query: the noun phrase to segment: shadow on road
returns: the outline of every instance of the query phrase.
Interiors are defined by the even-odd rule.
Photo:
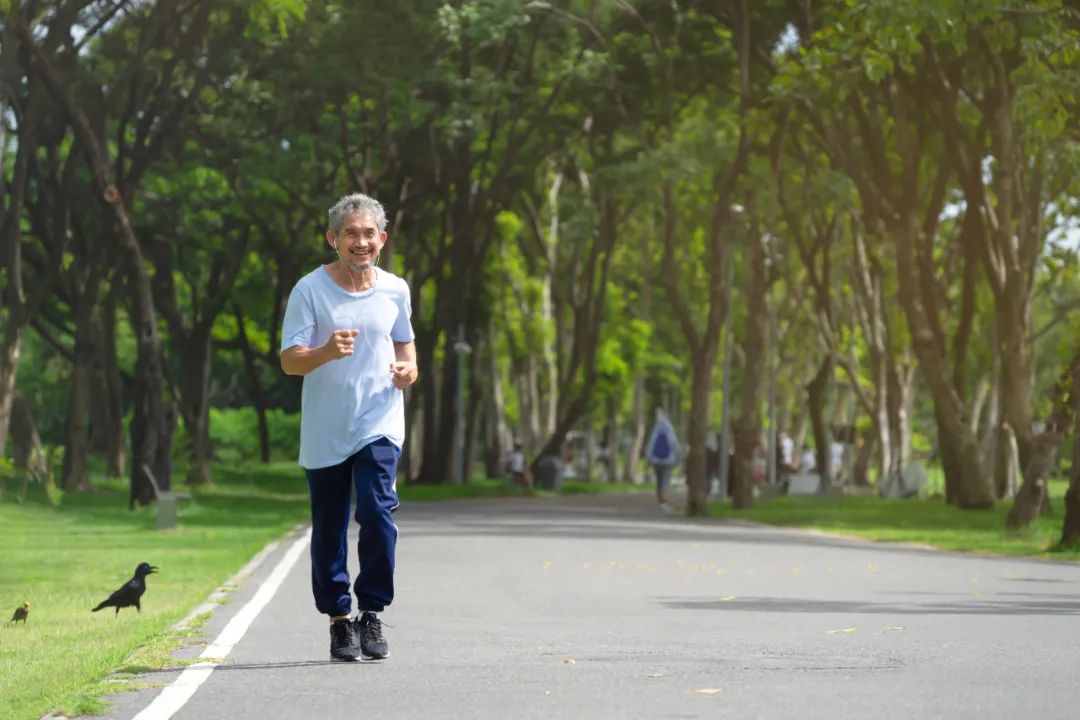
[[[863,551],[871,547],[877,552],[893,552],[907,554],[940,555],[942,551],[910,545],[883,543],[837,537],[796,530],[782,529],[717,519],[692,519],[662,513],[650,497],[639,495],[609,495],[597,498],[587,497],[569,499],[539,500],[488,500],[404,505],[399,524],[404,536],[433,537],[455,537],[470,536],[520,538],[550,537],[586,539],[643,540],[666,542],[727,542],[739,544],[830,548]]]
[[[296,661],[253,663],[222,664],[215,666],[215,671],[242,670],[261,670],[287,668],[297,668],[327,666],[337,666],[348,667],[369,664],[377,664],[377,661],[359,661],[353,662],[329,660],[308,660],[306,661]]]
[[[1016,601],[972,600],[961,602],[904,603],[885,602],[877,603],[837,600],[812,600],[796,598],[756,597],[740,597],[729,600],[715,600],[696,598],[661,598],[656,600],[667,608],[682,609],[790,613],[846,614],[851,613],[872,614],[949,615],[1080,615],[1080,602],[1063,600],[1026,600]]]

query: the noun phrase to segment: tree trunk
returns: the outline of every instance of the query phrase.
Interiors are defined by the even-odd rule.
[[[441,336],[436,332],[431,334],[428,342],[417,342],[418,366],[423,369],[419,376],[418,388],[423,404],[420,414],[422,442],[418,450],[420,456],[416,472],[410,466],[411,480],[417,483],[442,481],[429,471],[428,476],[421,475],[424,471],[423,465],[428,457],[427,445],[434,441],[438,419],[439,379],[441,376],[435,363],[435,350]],[[452,349],[447,347],[445,353],[452,353]]]
[[[1000,415],[1000,391],[999,387],[1000,361],[995,352],[991,374],[990,385],[979,443],[987,470],[992,476],[997,477],[998,440],[1000,433],[1001,420]]]
[[[267,400],[261,377],[260,370],[254,350],[251,346],[247,333],[242,310],[239,306],[234,306],[233,313],[238,325],[237,335],[246,373],[249,380],[249,394],[255,411],[257,415],[260,455],[260,461],[264,464],[271,462],[271,450],[267,414]]]
[[[550,212],[548,233],[544,244],[546,254],[545,263],[547,271],[542,279],[540,324],[546,331],[550,328],[557,328],[554,310],[556,304],[553,292],[557,263],[560,233],[559,214],[559,193],[563,178],[562,173],[557,173],[553,179],[548,196],[548,205]],[[542,423],[538,437],[547,437],[555,433],[562,394],[559,379],[559,367],[556,348],[560,346],[560,338],[556,335],[554,343],[541,342],[541,355],[545,384]]]
[[[1055,455],[1061,440],[1052,433],[1044,433],[1035,438],[1029,452],[1029,459],[1023,470],[1024,481],[1016,495],[1015,501],[1006,518],[1006,527],[1013,528],[1027,527],[1042,513],[1047,497],[1046,481],[1053,466]]]
[[[959,457],[958,442],[952,433],[948,424],[942,417],[940,408],[935,407],[935,416],[938,440],[938,452],[941,460],[944,476],[946,504],[959,506],[961,495],[961,477],[963,470]]]
[[[506,419],[506,406],[498,355],[495,349],[496,330],[492,323],[488,331],[489,342],[485,358],[489,372],[487,412],[485,460],[488,477],[498,477],[501,459],[513,444],[514,438]]]
[[[84,299],[76,313],[75,343],[72,367],[67,426],[67,439],[65,447],[61,486],[66,491],[81,491],[90,489],[91,485],[87,472],[87,465],[90,449],[90,435],[89,431],[91,386],[93,382],[95,360],[99,355],[96,331],[100,325],[93,320],[97,310]]]
[[[1007,423],[1001,423],[994,446],[996,453],[993,464],[994,476],[995,497],[1000,500],[1012,499],[1016,493],[1020,466],[1019,453],[1014,434]]]
[[[949,366],[942,349],[940,334],[935,331],[931,318],[940,316],[939,308],[925,303],[934,301],[932,293],[924,297],[919,283],[921,276],[914,259],[914,249],[918,243],[919,233],[913,217],[906,216],[903,222],[890,228],[897,254],[897,272],[901,299],[922,373],[931,391],[939,427],[943,460],[947,461],[946,470],[947,495],[951,493],[956,505],[965,509],[990,509],[994,503],[991,484],[985,474],[977,441],[971,430],[966,406],[953,383]]]
[[[619,468],[621,425],[618,402],[616,398],[611,397],[608,404],[608,419],[606,425],[606,431],[603,439],[605,451],[605,483],[614,484],[619,481]]]
[[[872,460],[877,451],[876,445],[882,440],[877,436],[872,436],[863,440],[863,444],[858,449],[853,470],[853,483],[855,486],[865,488],[870,486],[868,473]]]
[[[687,502],[686,515],[691,516],[705,516],[708,512],[709,478],[706,471],[706,444],[711,424],[712,376],[715,364],[715,350],[694,358],[691,370],[691,402],[688,435],[689,453],[687,459]]]
[[[471,383],[466,405],[465,435],[463,444],[464,460],[463,464],[464,470],[463,482],[468,483],[472,476],[473,464],[476,443],[479,436],[478,431],[478,421],[480,413],[480,402],[483,397],[483,390],[475,383]],[[470,357],[471,366],[469,372],[469,377],[477,377],[476,373],[477,357],[475,351]]]
[[[1065,509],[1062,533],[1059,545],[1064,548],[1070,548],[1080,546],[1080,368],[1073,375],[1072,381],[1073,395],[1073,433],[1072,462],[1069,485],[1064,499]]]
[[[12,406],[16,390],[16,379],[20,357],[21,345],[25,327],[21,326],[9,325],[5,334],[3,344],[0,348],[0,458],[4,455],[8,435],[11,422]]]
[[[13,463],[16,469],[23,472],[26,480],[42,481],[50,470],[31,407],[22,394],[16,390],[11,399],[11,412],[10,435],[13,448]]]
[[[212,483],[211,466],[212,447],[209,431],[209,383],[212,339],[210,328],[201,324],[195,326],[178,349],[180,358],[180,406],[189,445],[188,454],[189,464],[186,481],[191,486],[204,486]]]
[[[646,434],[644,377],[640,371],[635,371],[632,403],[632,416],[631,420],[632,438],[623,464],[622,479],[623,483],[635,483],[639,478],[638,470]]]
[[[832,480],[831,453],[832,436],[825,415],[826,398],[833,379],[835,359],[831,352],[823,359],[815,376],[806,386],[808,407],[815,444],[816,470],[819,476],[819,494],[823,495],[829,492]]]
[[[1070,427],[1077,422],[1076,407],[1080,393],[1080,352],[1076,352],[1069,366],[1058,378],[1053,391],[1054,406],[1046,430],[1038,435],[1031,444],[1027,461],[1023,468],[1024,480],[1005,521],[1005,526],[1012,528],[1027,527],[1044,511],[1048,503],[1047,480],[1053,468],[1057,451]],[[1075,464],[1071,472],[1077,473]]]
[[[734,509],[747,509],[753,506],[753,488],[755,452],[760,445],[761,425],[761,408],[765,375],[765,349],[767,330],[766,283],[764,259],[764,250],[755,236],[750,243],[750,274],[746,295],[747,306],[746,333],[742,346],[745,359],[744,363],[740,402],[740,414],[737,422],[733,424],[733,442],[735,455],[734,472],[732,479],[732,505]]]
[[[123,424],[124,406],[123,381],[116,348],[116,298],[111,292],[104,305],[104,311],[101,319],[102,341],[100,348],[102,367],[102,387],[105,392],[105,398],[100,408],[106,460],[106,476],[113,478],[125,476],[125,453]],[[123,284],[119,278],[115,278],[114,283]]]
[[[625,483],[638,482],[640,461],[646,436],[645,380],[643,370],[639,367],[635,367],[633,384],[632,409],[632,441],[625,460],[622,478]],[[641,293],[641,319],[648,324],[652,318],[652,275],[650,271],[652,251],[649,233],[642,233],[639,245]]]
[[[1078,420],[1075,414],[1080,395],[1080,350],[1074,356],[1069,366],[1059,377],[1053,392],[1053,408],[1045,431],[1034,438],[1023,472],[1024,481],[1017,494],[1016,499],[1006,519],[1006,525],[1010,528],[1025,527],[1035,520],[1045,508],[1047,501],[1046,480],[1054,466],[1058,449],[1065,435]],[[1073,474],[1077,470],[1074,463]]]

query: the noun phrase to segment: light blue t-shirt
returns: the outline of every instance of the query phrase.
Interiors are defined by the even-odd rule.
[[[325,344],[335,329],[357,329],[353,355],[329,361],[304,376],[302,394],[301,438],[299,464],[306,469],[317,469],[339,464],[374,440],[384,436],[401,449],[404,443],[405,429],[403,392],[393,386],[390,366],[396,359],[393,343],[413,341],[410,292],[405,280],[375,267],[375,286],[360,292],[347,291],[334,282],[324,267],[320,266],[297,282],[290,295],[284,317],[281,336],[281,352],[293,346],[316,348]]]

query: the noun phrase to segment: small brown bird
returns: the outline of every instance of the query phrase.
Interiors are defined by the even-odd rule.
[[[29,611],[30,604],[28,601],[24,601],[23,606],[16,608],[10,621],[8,622],[16,622],[21,621],[25,624]]]

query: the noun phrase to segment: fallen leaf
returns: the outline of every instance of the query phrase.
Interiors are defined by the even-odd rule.
[[[722,690],[717,688],[700,688],[693,691],[695,694],[710,695],[716,694],[722,692]]]
[[[545,571],[549,570],[552,564],[553,563],[549,560],[545,560],[543,564],[543,568]]]
[[[651,673],[647,676],[650,678],[657,678],[661,677],[665,675],[666,674],[662,672],[658,672],[656,673]]]
[[[564,664],[568,664],[573,665],[571,664],[576,664],[576,661],[572,658],[565,658],[563,661]]]
[[[856,631],[856,627],[850,627],[852,628],[837,629],[825,631],[828,633],[826,634],[848,633],[852,633]]]
[[[718,599],[721,601],[731,601],[737,598],[735,597],[737,596],[725,596]]]
[[[545,695],[550,695],[551,693],[551,691],[549,690],[545,690]]]

